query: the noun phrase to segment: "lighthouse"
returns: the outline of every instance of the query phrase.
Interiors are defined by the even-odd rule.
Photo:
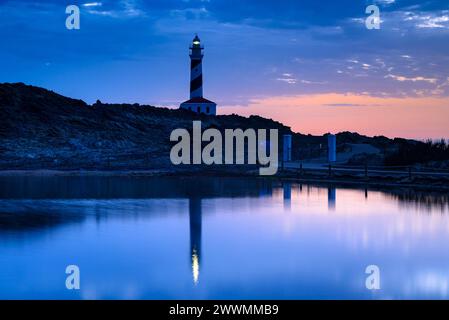
[[[203,53],[204,48],[201,44],[201,42],[197,34],[195,36],[190,47],[190,58],[191,62],[190,75],[190,99],[180,104],[180,108],[188,110],[199,114],[216,115],[216,103],[206,99],[203,96],[203,83],[202,62],[204,54]]]

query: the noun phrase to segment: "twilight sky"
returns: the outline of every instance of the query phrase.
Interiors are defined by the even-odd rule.
[[[349,130],[371,135],[381,135],[417,138],[449,138],[449,0],[341,0],[337,1],[295,0],[244,0],[240,1],[218,0],[87,0],[83,1],[67,0],[0,0],[0,82],[22,82],[47,88],[67,96],[79,98],[91,103],[98,99],[104,102],[136,102],[161,106],[176,106],[188,98],[189,72],[188,46],[195,33],[199,34],[205,47],[204,73],[206,97],[219,103],[219,113],[258,114],[283,122],[299,132],[317,134]],[[365,7],[376,3],[381,9],[381,30],[368,30],[365,26]],[[76,3],[81,9],[81,30],[67,30],[65,7]]]

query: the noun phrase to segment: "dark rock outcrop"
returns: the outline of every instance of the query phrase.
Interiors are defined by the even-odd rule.
[[[131,104],[102,104],[99,100],[93,105],[89,105],[82,101],[68,98],[44,89],[19,83],[13,84],[0,84],[0,169],[159,169],[171,167],[169,155],[172,144],[169,140],[171,131],[177,128],[192,129],[192,120],[201,120],[204,128],[213,127],[220,128],[276,128],[283,132],[290,132],[289,128],[277,122],[256,116],[248,118],[232,115],[215,117],[195,114],[189,111]]]

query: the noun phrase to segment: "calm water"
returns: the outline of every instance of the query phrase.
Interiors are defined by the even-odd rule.
[[[407,191],[397,193],[313,186],[258,180],[207,178],[202,179],[93,177],[0,177],[0,299],[204,299],[249,299],[353,298],[366,299],[449,298],[449,219],[448,196],[436,194],[417,194]],[[81,272],[81,291],[70,291],[65,288],[65,267],[72,264],[79,265]],[[380,267],[381,290],[368,291],[365,286],[365,267],[374,264]]]

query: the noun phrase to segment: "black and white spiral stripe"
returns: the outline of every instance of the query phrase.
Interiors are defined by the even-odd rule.
[[[190,92],[190,99],[194,98],[203,97],[203,87],[202,66],[202,59],[193,59],[192,57],[191,64],[191,71]]]

